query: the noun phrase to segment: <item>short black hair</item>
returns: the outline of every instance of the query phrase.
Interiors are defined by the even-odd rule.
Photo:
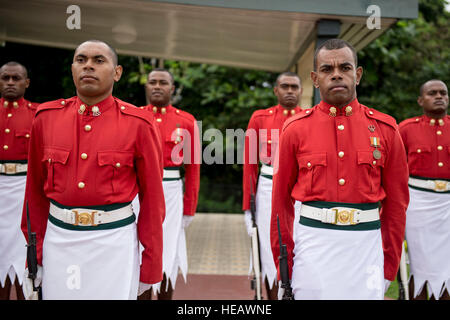
[[[110,45],[107,42],[95,39],[90,39],[92,40],[87,40],[81,43],[76,47],[75,52],[76,52],[81,45],[88,42],[101,43],[105,44],[110,50],[112,54],[114,67],[118,65],[118,55],[115,49]]]
[[[423,83],[420,87],[419,92],[419,96],[423,96],[425,86],[430,82],[440,82],[444,84],[446,87],[446,85],[442,80],[438,79],[432,79],[430,80],[429,80]]]
[[[169,74],[172,84],[173,86],[174,84],[174,77],[172,73],[167,69],[158,67],[159,68],[155,68],[150,71],[149,74],[152,72],[156,71],[161,72],[165,72]]]
[[[14,67],[15,66],[19,66],[23,68],[25,78],[28,78],[28,72],[25,66],[18,62],[14,61],[9,61],[0,67],[0,72],[2,71],[3,67],[8,66]]]
[[[285,71],[287,72],[284,72],[278,75],[276,79],[275,85],[277,86],[279,83],[280,78],[283,76],[293,77],[297,77],[299,80],[301,86],[301,79],[299,75],[297,73],[289,71]]]
[[[351,44],[344,40],[335,38],[334,39],[330,39],[326,41],[317,47],[317,48],[314,55],[314,71],[318,70],[317,69],[316,62],[317,64],[317,56],[320,50],[324,48],[327,50],[335,50],[340,49],[346,47],[350,48],[352,52],[356,68],[358,65],[357,54],[355,49]]]

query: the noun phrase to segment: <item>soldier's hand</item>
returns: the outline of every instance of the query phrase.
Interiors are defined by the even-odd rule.
[[[182,225],[183,229],[188,227],[192,221],[194,217],[195,216],[183,215]]]
[[[253,232],[253,225],[252,221],[251,212],[250,210],[245,210],[244,214],[244,218],[248,235],[251,237]]]
[[[33,283],[32,279],[29,278],[29,272],[28,268],[26,268],[24,274],[23,284],[22,287],[25,299],[28,300],[38,300],[38,292],[33,290]],[[42,280],[42,266],[38,265],[37,266],[37,272],[36,277],[34,281],[34,286],[38,288],[41,284]]]

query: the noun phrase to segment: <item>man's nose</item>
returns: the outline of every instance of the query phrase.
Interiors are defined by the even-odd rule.
[[[332,79],[335,80],[342,79],[342,75],[339,69],[337,68],[335,68],[332,73]]]
[[[84,69],[94,69],[93,60],[91,59],[87,59],[86,63],[84,65]]]
[[[16,81],[12,78],[14,77],[9,77],[7,81],[7,85],[15,85]]]

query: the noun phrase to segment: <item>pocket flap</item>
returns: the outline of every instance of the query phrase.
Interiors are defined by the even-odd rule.
[[[98,154],[98,163],[100,166],[111,165],[117,167],[117,163],[120,166],[124,165],[129,166],[133,166],[133,152],[113,151],[99,151]]]
[[[326,153],[315,153],[313,154],[307,154],[297,155],[298,159],[299,167],[302,168],[312,169],[314,166],[327,166],[327,160]]]
[[[422,146],[413,146],[409,148],[409,152],[414,153],[420,153],[424,152],[428,153],[431,152],[431,146],[428,146],[424,145]]]
[[[70,153],[70,151],[52,147],[44,147],[44,150],[43,157],[42,161],[57,162],[57,163],[66,164]]]
[[[29,138],[30,136],[30,131],[28,130],[24,130],[22,131],[16,131],[15,134],[16,137],[22,137]]]
[[[383,166],[385,161],[385,155],[383,150],[378,149],[380,153],[380,159],[376,159],[374,156],[374,150],[364,151],[358,151],[357,154],[357,160],[358,164],[368,164],[374,166],[379,165]]]

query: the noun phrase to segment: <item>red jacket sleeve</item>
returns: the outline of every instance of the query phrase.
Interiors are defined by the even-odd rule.
[[[200,142],[199,129],[196,123],[195,118],[189,131],[190,135],[190,144],[191,148],[189,157],[190,157],[189,161],[185,161],[184,165],[185,171],[185,190],[183,198],[183,214],[191,216],[195,215],[196,207],[197,209],[198,196],[200,184],[200,177],[201,147]]]
[[[257,180],[259,164],[259,142],[258,133],[259,127],[257,121],[253,115],[250,119],[247,129],[245,137],[244,153],[243,174],[243,198],[242,211],[250,210],[250,197],[251,193],[256,194]]]
[[[23,232],[28,242],[28,240],[26,206],[28,203],[30,221],[31,231],[36,233],[36,244],[38,265],[42,265],[42,247],[47,225],[50,203],[44,192],[44,180],[47,175],[46,171],[47,169],[43,162],[43,146],[41,133],[43,129],[42,124],[39,117],[34,119],[31,131],[28,158],[28,167],[24,203],[21,226]]]
[[[291,192],[297,180],[298,172],[298,168],[296,156],[298,139],[295,136],[295,130],[288,130],[292,127],[288,127],[282,131],[280,139],[280,145],[275,156],[273,184],[272,199],[272,207],[270,233],[271,244],[274,261],[278,270],[278,257],[280,253],[280,246],[278,234],[277,219],[279,220],[283,244],[286,244],[288,253],[289,276],[292,274],[294,241],[293,240],[293,222],[295,214],[294,209],[295,200],[291,196]],[[284,156],[279,157],[280,153]]]
[[[386,194],[385,198],[382,202],[382,206],[380,214],[381,228],[384,256],[384,265],[385,279],[393,281],[397,273],[399,266],[404,238],[406,217],[405,213],[409,203],[408,174],[408,169],[405,150],[399,131],[395,130],[392,134],[388,155],[382,173],[382,184]]]
[[[140,275],[140,281],[145,283],[152,284],[162,281],[162,250],[163,246],[162,231],[162,226],[165,216],[165,204],[162,184],[163,172],[163,156],[161,146],[160,136],[155,125],[143,124],[142,129],[138,132],[142,133],[137,138],[136,145],[138,156],[136,162],[137,178],[138,176],[140,209],[137,226],[139,239],[144,248],[142,255],[142,261]]]

